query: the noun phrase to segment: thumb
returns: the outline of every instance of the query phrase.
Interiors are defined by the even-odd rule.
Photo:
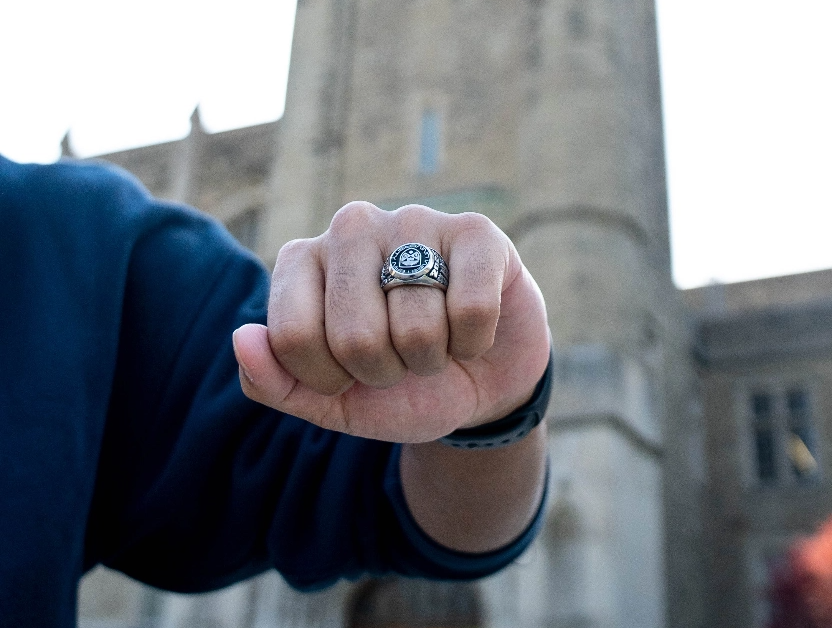
[[[277,408],[282,405],[297,383],[296,379],[283,369],[272,354],[267,335],[267,327],[257,324],[246,324],[234,331],[232,337],[234,352],[238,363],[241,386],[245,395],[258,402]]]
[[[240,380],[243,393],[252,400],[275,409],[304,419],[326,428],[345,431],[339,420],[341,412],[333,412],[338,398],[321,395],[304,386],[280,365],[272,353],[268,339],[267,327],[257,324],[246,324],[234,331],[232,338],[234,351],[239,367]]]

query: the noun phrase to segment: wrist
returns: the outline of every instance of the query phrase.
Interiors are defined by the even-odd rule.
[[[443,444],[462,449],[492,449],[507,446],[525,438],[544,419],[551,393],[554,355],[552,345],[550,341],[549,361],[544,372],[527,401],[509,414],[501,418],[475,426],[458,429],[439,440]]]

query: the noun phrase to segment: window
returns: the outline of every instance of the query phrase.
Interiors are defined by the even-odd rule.
[[[756,452],[757,476],[764,483],[774,482],[777,478],[777,471],[775,457],[775,439],[772,415],[772,400],[770,394],[758,393],[753,395],[751,400],[754,423],[754,441]]]
[[[765,485],[813,482],[817,477],[819,469],[817,459],[817,439],[812,420],[810,395],[806,389],[797,385],[780,389],[756,390],[750,394],[749,402],[752,427],[752,437],[756,480]]]
[[[811,423],[808,394],[805,390],[797,389],[787,390],[786,397],[788,439],[788,455],[793,476],[799,480],[807,480],[813,478],[817,472],[816,449],[816,436]]]
[[[421,123],[419,157],[419,172],[422,174],[433,174],[439,171],[440,143],[440,118],[438,112],[433,109],[425,109],[422,114]]]

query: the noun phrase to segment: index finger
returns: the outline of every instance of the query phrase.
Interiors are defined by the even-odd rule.
[[[446,295],[446,305],[450,332],[449,343],[449,353],[456,359],[469,360],[480,356],[490,349],[493,344],[500,313],[500,300],[509,265],[509,249],[508,238],[484,215],[473,213],[465,213],[450,217],[448,229],[443,236],[443,248],[448,254],[449,285]]]

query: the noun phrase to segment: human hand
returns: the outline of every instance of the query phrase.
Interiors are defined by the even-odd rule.
[[[325,428],[368,438],[399,442],[427,442],[463,427],[471,427],[501,418],[527,401],[544,371],[549,357],[549,339],[544,299],[508,237],[483,215],[470,213],[450,215],[412,204],[389,213],[365,202],[353,202],[337,211],[328,230],[316,238],[291,241],[280,250],[273,275],[268,312],[268,327],[246,324],[233,334],[243,392],[252,399]],[[395,248],[407,242],[420,242],[439,251],[448,263],[450,282],[447,292],[428,286],[401,286],[384,293],[379,286],[381,265]]]

